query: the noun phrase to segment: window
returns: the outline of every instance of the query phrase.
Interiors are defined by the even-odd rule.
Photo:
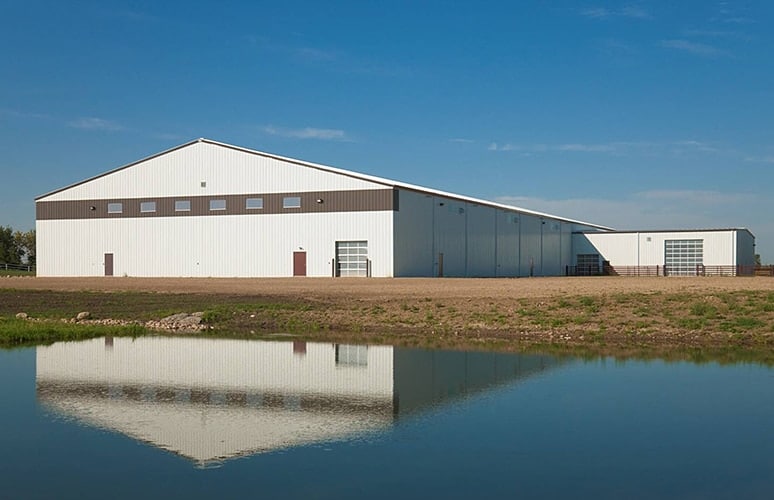
[[[211,211],[218,210],[225,210],[226,208],[226,200],[222,199],[213,199],[215,200],[210,200],[209,204],[209,208]]]
[[[367,241],[338,241],[335,248],[336,254],[336,275],[345,277],[348,276],[368,276],[368,256]]]
[[[245,208],[248,209],[263,209],[263,199],[261,198],[247,198],[246,200],[246,204]]]
[[[175,203],[175,211],[178,212],[183,212],[190,211],[191,209],[191,202],[188,200],[176,200]]]
[[[284,197],[283,200],[283,208],[300,208],[301,206],[301,198],[298,196],[293,196],[289,197]]]
[[[335,361],[336,365],[344,365],[358,367],[366,367],[368,359],[368,350],[367,346],[357,345],[351,345],[337,344],[335,347]]]
[[[118,202],[113,202],[115,203],[108,203],[108,213],[122,213],[123,209],[123,207],[122,203]]]
[[[670,275],[689,276],[697,275],[697,268],[703,265],[703,240],[698,239],[692,240],[665,240],[665,261],[666,273]]]
[[[146,213],[151,212],[156,212],[156,202],[154,201],[147,201],[145,202],[141,202],[140,207],[140,212]]]

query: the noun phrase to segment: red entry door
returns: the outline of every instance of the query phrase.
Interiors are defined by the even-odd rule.
[[[306,251],[297,251],[293,253],[293,276],[307,276],[306,255]]]
[[[105,276],[113,276],[114,272],[113,267],[113,253],[105,253],[104,256],[104,270]]]

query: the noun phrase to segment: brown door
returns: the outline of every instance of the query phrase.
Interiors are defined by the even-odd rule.
[[[293,276],[306,276],[306,251],[298,251],[293,253]]]
[[[113,253],[105,253],[104,256],[104,276],[113,276],[114,271],[113,270]]]

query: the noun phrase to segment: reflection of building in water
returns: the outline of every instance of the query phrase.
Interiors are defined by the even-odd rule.
[[[135,339],[120,338],[56,344],[37,348],[37,394],[40,401],[56,411],[100,427],[112,429],[204,464],[232,457],[312,443],[340,439],[387,427],[394,418],[539,372],[558,363],[550,357],[501,354],[411,350],[381,346],[358,346],[297,342],[272,342],[151,337]]]

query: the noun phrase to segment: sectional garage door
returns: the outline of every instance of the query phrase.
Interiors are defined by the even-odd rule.
[[[686,239],[682,240],[665,240],[665,263],[668,275],[679,276],[692,276],[697,274],[697,267],[703,266],[703,240],[699,239]]]
[[[368,276],[368,258],[367,241],[340,241],[336,243],[336,275],[344,277],[353,276]]]

